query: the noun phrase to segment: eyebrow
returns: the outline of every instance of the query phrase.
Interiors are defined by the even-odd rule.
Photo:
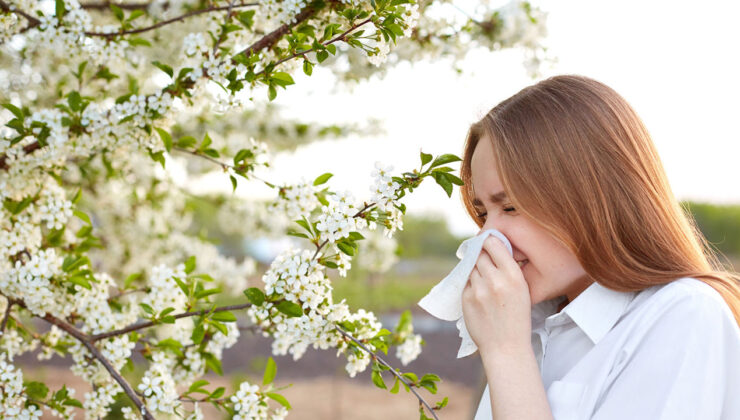
[[[493,203],[499,203],[503,201],[507,196],[506,191],[502,191],[495,194],[490,194],[489,196],[489,200]],[[474,198],[472,202],[474,206],[480,206],[483,204],[482,203],[478,198]]]

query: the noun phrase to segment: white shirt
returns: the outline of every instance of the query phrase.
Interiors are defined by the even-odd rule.
[[[697,279],[687,277],[662,285],[650,287],[639,292],[616,292],[594,282],[558,313],[557,308],[565,296],[540,303],[532,308],[532,343],[553,416],[557,420],[641,420],[713,420],[740,420],[740,329],[729,307],[719,293],[709,285]],[[474,420],[492,420],[489,389],[486,384]]]

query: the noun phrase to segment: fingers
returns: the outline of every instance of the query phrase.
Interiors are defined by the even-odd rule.
[[[519,267],[515,260],[510,254],[504,243],[499,238],[492,236],[488,236],[483,243],[483,249],[487,252],[496,268],[503,270],[510,273],[516,273],[516,271]]]

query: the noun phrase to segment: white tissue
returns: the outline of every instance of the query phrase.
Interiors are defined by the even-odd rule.
[[[456,256],[461,260],[445,278],[431,289],[431,291],[418,302],[421,307],[435,317],[448,321],[455,321],[462,341],[457,356],[459,358],[467,356],[475,352],[477,347],[467,331],[462,310],[462,292],[482,250],[484,241],[489,234],[499,237],[513,256],[513,252],[510,242],[502,233],[495,229],[489,229],[477,235],[462,242],[456,252]]]

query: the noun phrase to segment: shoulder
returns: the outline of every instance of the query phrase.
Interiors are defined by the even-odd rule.
[[[631,311],[635,322],[633,331],[638,339],[653,336],[683,340],[688,339],[702,339],[715,340],[729,337],[740,344],[740,329],[729,306],[722,296],[710,285],[696,278],[684,277],[663,285],[654,286],[644,290],[635,297]]]

